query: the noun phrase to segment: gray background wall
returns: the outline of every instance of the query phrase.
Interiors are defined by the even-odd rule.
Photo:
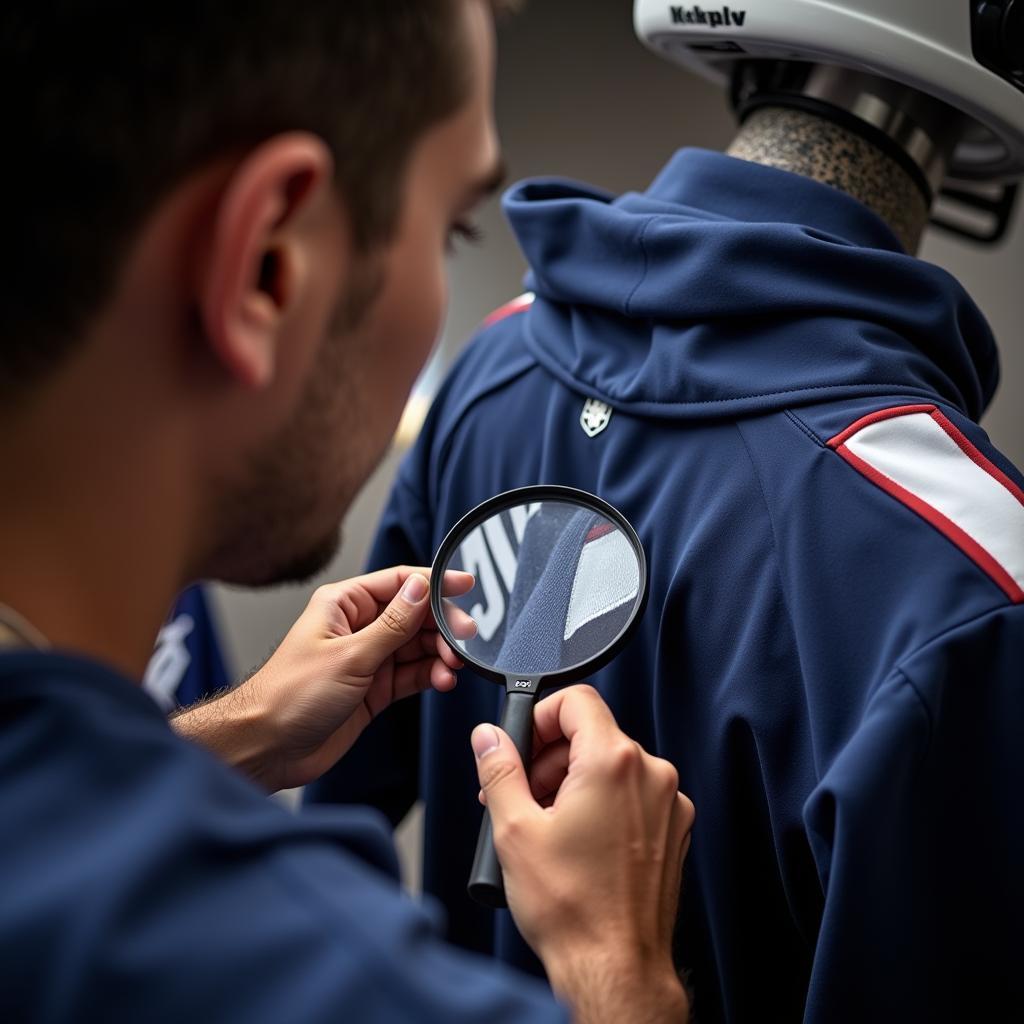
[[[525,14],[509,22],[501,31],[497,103],[499,120],[512,179],[533,175],[554,174],[584,179],[616,192],[645,188],[671,153],[684,144],[723,149],[734,129],[721,91],[657,59],[634,41],[630,0],[533,0]],[[1002,347],[1004,374],[1000,392],[984,423],[992,437],[1019,465],[1024,463],[1024,334],[1020,320],[1024,307],[1024,210],[1018,210],[1013,233],[997,250],[982,250],[932,232],[921,255],[957,275],[991,320]],[[482,247],[452,264],[452,305],[440,350],[441,361],[449,360],[482,317],[518,293],[524,265],[495,201],[480,217],[487,239]],[[304,605],[311,586],[250,594],[219,589],[216,596],[231,655],[240,672],[263,659]],[[392,451],[347,518],[345,547],[323,579],[345,578],[358,572],[400,453]]]

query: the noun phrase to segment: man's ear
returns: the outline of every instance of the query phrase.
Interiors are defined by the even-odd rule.
[[[297,223],[307,206],[333,184],[333,158],[324,141],[306,132],[277,135],[250,152],[232,173],[219,200],[202,279],[197,285],[201,319],[209,345],[218,360],[239,384],[254,389],[264,388],[273,378],[281,320],[302,284],[298,279],[306,267],[299,250]]]

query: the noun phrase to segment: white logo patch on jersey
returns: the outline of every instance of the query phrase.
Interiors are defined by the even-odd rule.
[[[926,520],[979,566],[1015,603],[1024,603],[1024,491],[989,459],[935,406],[907,406],[884,410],[864,417],[827,443],[866,478]]]
[[[580,419],[580,424],[588,437],[594,438],[604,431],[609,425],[613,410],[608,404],[596,399],[588,399],[585,404]]]

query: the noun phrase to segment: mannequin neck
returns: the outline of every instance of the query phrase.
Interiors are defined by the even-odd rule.
[[[886,222],[909,254],[916,255],[931,212],[921,191],[903,167],[880,149],[858,135],[816,114],[782,107],[766,107],[751,114],[727,151],[730,156],[796,173],[836,188],[865,204]]]

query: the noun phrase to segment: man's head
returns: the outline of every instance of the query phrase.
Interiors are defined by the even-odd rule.
[[[0,18],[9,138],[18,139],[19,159],[8,159],[8,226],[0,332],[0,399],[10,417],[75,405],[94,386],[97,424],[108,418],[108,440],[124,432],[159,435],[163,469],[189,478],[182,502],[198,523],[190,570],[253,584],[314,571],[334,549],[339,518],[385,448],[410,388],[436,337],[445,304],[445,243],[495,181],[499,162],[492,112],[493,45],[490,0],[315,0],[153,4],[48,2],[6,4]]]

